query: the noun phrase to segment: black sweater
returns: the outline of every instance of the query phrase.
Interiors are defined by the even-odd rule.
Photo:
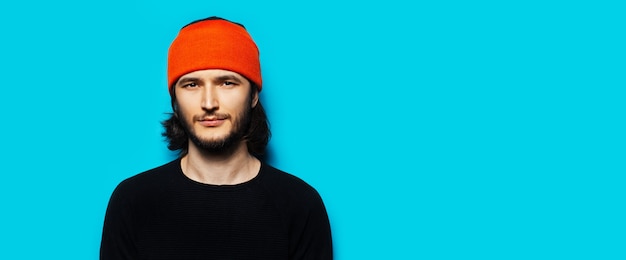
[[[209,185],[196,182],[184,176],[178,159],[167,164],[132,177],[120,183],[111,196],[105,217],[100,256],[101,260],[118,259],[273,259],[332,259],[332,245],[329,221],[322,201],[316,190],[298,178],[263,163],[257,176],[251,180],[238,185]]]

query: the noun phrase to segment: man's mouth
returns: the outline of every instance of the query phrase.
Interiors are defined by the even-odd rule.
[[[209,116],[205,116],[197,120],[200,125],[208,127],[214,127],[222,125],[228,118],[228,116],[224,115],[213,115]]]

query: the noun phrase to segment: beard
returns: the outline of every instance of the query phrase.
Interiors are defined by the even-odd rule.
[[[183,128],[192,143],[202,152],[208,154],[222,155],[232,153],[244,139],[249,128],[251,120],[251,106],[246,106],[248,107],[238,114],[232,122],[232,129],[226,136],[215,139],[205,139],[197,135],[193,127],[193,118],[186,118],[183,114],[178,111],[176,113]],[[216,112],[208,112],[202,117],[216,115]]]

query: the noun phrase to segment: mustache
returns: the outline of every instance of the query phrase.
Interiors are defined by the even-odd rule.
[[[217,119],[218,120],[223,120],[231,118],[229,114],[213,112],[209,112],[201,115],[195,115],[193,118],[194,121],[210,120],[209,119],[213,120]]]

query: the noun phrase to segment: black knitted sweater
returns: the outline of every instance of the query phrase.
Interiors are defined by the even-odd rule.
[[[119,259],[230,259],[332,259],[332,245],[329,221],[323,202],[316,190],[300,179],[263,163],[257,176],[251,180],[238,185],[209,185],[196,182],[184,176],[178,159],[164,165],[129,178],[119,184],[111,196],[105,218],[101,244],[100,260]]]

